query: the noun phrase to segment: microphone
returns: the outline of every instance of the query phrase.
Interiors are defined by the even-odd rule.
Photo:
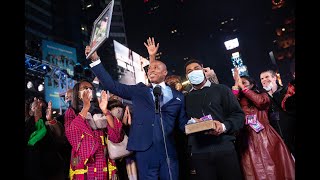
[[[159,97],[161,94],[161,89],[160,85],[156,85],[153,89],[153,94],[155,98],[155,112],[158,114],[160,111],[160,106]]]

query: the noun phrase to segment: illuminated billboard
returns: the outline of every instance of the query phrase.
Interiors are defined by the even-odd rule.
[[[118,42],[114,40],[113,39],[115,54],[120,74],[119,81],[120,82],[124,84],[132,85],[136,84],[140,82],[147,84],[148,84],[148,80],[144,69],[145,66],[149,65],[149,61],[145,58]]]
[[[77,60],[76,49],[68,46],[57,43],[51,41],[43,40],[42,43],[42,59],[52,65],[55,66],[59,67],[61,69],[65,69],[68,73],[69,75],[73,76],[74,74],[74,66],[77,62]]]
[[[226,49],[229,50],[233,49],[239,46],[239,42],[237,38],[235,38],[224,42]]]
[[[64,95],[65,93],[68,89],[72,89],[73,87],[76,83],[76,81],[72,79],[65,76],[64,75],[63,73],[59,74],[59,71],[55,71],[57,72],[52,76],[47,76],[44,78],[45,94],[45,99],[47,102],[51,101],[52,103],[52,108],[55,109],[63,109],[65,110],[67,108],[67,104],[64,102],[63,98],[60,97],[60,95]]]
[[[68,46],[57,43],[51,41],[43,40],[42,43],[42,51],[43,61],[46,61],[49,65],[50,68],[44,79],[45,93],[45,99],[47,102],[50,101],[52,102],[52,107],[55,109],[66,109],[67,107],[60,95],[65,93],[67,89],[73,88],[73,87],[76,82],[70,78],[74,75],[74,66],[77,62],[76,49]]]

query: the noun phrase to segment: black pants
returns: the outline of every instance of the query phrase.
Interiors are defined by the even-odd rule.
[[[229,144],[225,146],[230,146],[230,148],[226,147],[206,153],[192,153],[189,160],[189,164],[190,168],[189,177],[190,180],[200,180],[198,179],[205,180],[243,180],[239,162],[238,157],[233,144]]]

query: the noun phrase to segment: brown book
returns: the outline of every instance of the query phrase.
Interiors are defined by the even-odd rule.
[[[189,124],[185,125],[185,132],[187,135],[193,133],[207,130],[214,129],[216,128],[214,122],[213,124],[213,120],[205,120],[207,121],[196,122],[198,123]]]

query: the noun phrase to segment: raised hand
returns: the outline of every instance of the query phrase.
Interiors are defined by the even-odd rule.
[[[82,98],[81,98],[83,102],[83,109],[90,109],[91,102],[90,104],[91,96],[91,91],[89,90],[85,90],[82,95]]]
[[[92,61],[95,61],[99,59],[100,58],[97,53],[96,51],[88,58]],[[86,57],[90,52],[91,50],[91,46],[86,46],[85,51],[85,53]]]
[[[41,107],[42,109],[42,104],[40,100],[35,97],[33,103],[32,101],[31,110],[33,111],[34,119],[35,117],[35,122],[37,122],[42,116],[42,111]]]
[[[243,90],[245,89],[245,86],[244,86],[241,78],[239,76],[237,83],[239,88]]]
[[[238,81],[239,75],[239,71],[237,67],[234,68],[234,72],[233,79],[236,81]]]
[[[207,79],[214,76],[215,74],[214,70],[212,69],[209,68],[211,67],[205,67],[207,68],[203,68],[204,72],[205,75]]]
[[[99,106],[103,113],[106,114],[107,112],[108,98],[109,100],[108,95],[106,92],[107,91],[102,90],[101,92],[101,96],[98,100],[99,102]]]
[[[122,122],[123,122],[123,124],[127,125],[131,125],[131,116],[129,108],[129,106],[127,106],[126,105],[125,110]]]
[[[52,102],[50,101],[49,100],[47,109],[46,114],[46,118],[48,121],[52,120]]]
[[[155,41],[153,37],[151,39],[150,36],[147,40],[147,43],[144,42],[144,44],[148,51],[149,55],[150,56],[154,56],[154,58],[157,52],[159,47],[159,43],[158,42],[156,46],[155,43]]]
[[[235,67],[234,70],[233,78],[235,82],[235,85],[233,86],[238,86],[239,88],[239,86],[240,81],[242,85],[242,83],[241,79],[239,75],[239,71],[237,67]]]

